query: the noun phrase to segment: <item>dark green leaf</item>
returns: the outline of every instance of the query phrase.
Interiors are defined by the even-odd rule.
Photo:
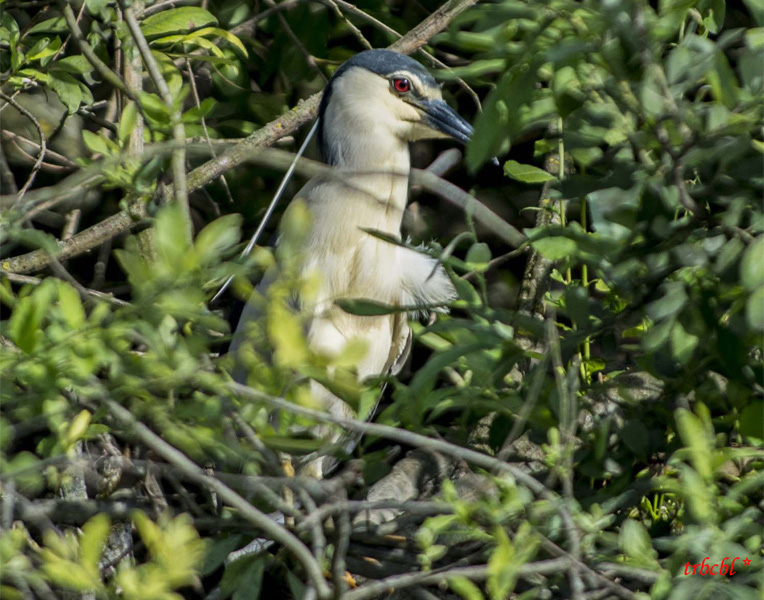
[[[141,30],[147,38],[184,32],[189,32],[210,25],[217,25],[217,20],[213,14],[206,10],[198,7],[186,6],[161,11],[146,18],[141,25]]]
[[[517,161],[509,160],[504,166],[504,173],[511,178],[525,183],[534,184],[554,180],[555,176],[540,168],[530,165],[518,163]]]

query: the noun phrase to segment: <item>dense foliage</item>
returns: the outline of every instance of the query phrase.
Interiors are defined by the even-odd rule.
[[[268,1],[148,2],[7,0],[0,4],[0,244],[0,452],[0,594],[4,598],[377,598],[657,598],[761,598],[764,560],[764,372],[761,355],[764,330],[764,5],[758,0],[573,1],[419,2]],[[396,42],[444,80],[444,95],[477,128],[461,168],[448,177],[467,192],[416,173],[406,224],[414,246],[441,258],[460,293],[449,314],[415,323],[414,358],[400,376],[359,383],[345,355],[330,360],[309,350],[290,297],[316,284],[299,278],[300,242],[311,216],[296,209],[280,223],[281,244],[240,257],[242,235],[253,232],[299,140],[292,136],[315,114],[315,97],[335,68],[355,52]],[[328,419],[313,409],[307,381],[318,380],[357,409],[359,419],[337,424],[366,435],[352,457],[330,447],[346,466],[327,482],[295,477],[285,457],[319,452],[326,444],[305,434],[308,426]],[[264,316],[247,359],[250,389],[232,384],[225,350],[237,301],[248,299],[258,276],[276,261],[282,275],[261,300]],[[415,165],[426,167],[446,142],[414,147]],[[390,308],[358,299],[342,304],[350,312],[376,315]],[[305,160],[290,186],[292,193],[320,166]],[[257,538],[277,541],[258,553],[230,554]],[[373,428],[362,421],[383,388]],[[222,300],[210,301],[229,275],[234,283]],[[275,510],[287,515],[278,524],[265,516]]]

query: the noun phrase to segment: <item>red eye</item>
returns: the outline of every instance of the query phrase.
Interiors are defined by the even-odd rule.
[[[394,78],[392,81],[393,87],[397,92],[401,94],[406,93],[410,90],[410,83],[408,79],[404,78]]]

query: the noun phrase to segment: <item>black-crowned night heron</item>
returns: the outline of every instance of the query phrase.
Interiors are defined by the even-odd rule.
[[[346,61],[335,73],[324,92],[319,111],[318,146],[325,162],[342,170],[342,178],[313,178],[296,196],[310,209],[311,223],[303,252],[303,272],[320,276],[319,292],[308,307],[303,300],[300,308],[311,315],[306,337],[312,350],[330,356],[340,354],[350,340],[364,340],[366,348],[354,365],[360,380],[389,372],[397,373],[408,355],[411,339],[406,313],[377,316],[356,316],[343,311],[334,301],[341,298],[363,298],[394,306],[423,306],[446,303],[455,297],[454,287],[442,267],[430,256],[386,242],[363,231],[370,228],[400,239],[402,218],[407,202],[410,166],[409,142],[429,138],[451,138],[467,143],[473,128],[446,104],[435,80],[417,61],[390,50],[368,50]],[[318,383],[312,381],[311,394],[324,408],[341,417],[353,413],[351,408]],[[251,301],[243,312],[230,349],[236,353],[246,338],[247,324],[262,314]],[[320,458],[303,465],[299,472],[321,478],[327,466]],[[243,382],[247,374],[238,371],[234,377]]]

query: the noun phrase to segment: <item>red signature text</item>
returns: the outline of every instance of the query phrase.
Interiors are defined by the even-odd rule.
[[[710,564],[710,557],[705,557],[700,564],[692,564],[688,561],[685,566],[684,575],[699,575],[704,576],[709,575],[727,575],[731,576],[735,574],[735,562],[741,557],[725,557],[721,563]],[[743,562],[746,566],[750,564],[750,559],[746,557]]]

